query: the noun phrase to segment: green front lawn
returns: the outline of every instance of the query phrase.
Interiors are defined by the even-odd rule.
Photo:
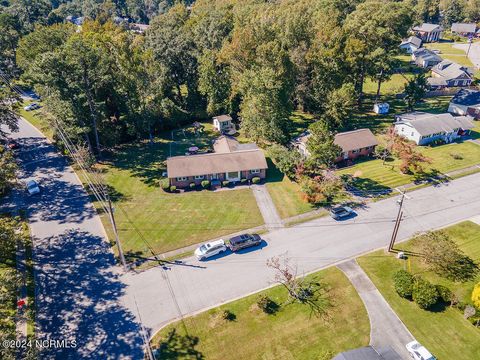
[[[387,161],[383,165],[383,161],[378,159],[372,160],[366,159],[349,168],[338,170],[339,175],[349,174],[354,176],[355,180],[355,186],[360,189],[365,191],[376,190],[384,190],[388,188],[393,188],[419,180],[415,175],[406,175],[401,173],[399,169],[400,160]],[[432,160],[432,164],[425,167],[425,175],[439,175],[448,173],[457,170],[469,167],[480,163],[480,146],[471,142],[465,142],[461,143],[455,143],[433,147],[417,147],[421,152]]]
[[[161,253],[264,224],[263,219],[250,189],[214,192],[205,190],[173,194],[163,191],[159,185],[161,174],[165,170],[163,162],[173,149],[181,153],[184,149],[194,143],[200,146],[209,142],[204,137],[189,142],[172,144],[167,140],[158,138],[154,144],[141,143],[119,147],[101,167],[115,203],[117,224],[124,251],[128,253],[137,253],[142,256],[151,256],[151,250],[155,253]],[[108,219],[102,216],[107,231],[112,239]]]
[[[155,335],[152,341],[154,347],[161,347],[159,359],[183,359],[182,354],[200,354],[206,359],[238,359],[247,360],[262,359],[309,360],[314,359],[329,360],[337,353],[351,349],[368,345],[369,339],[369,320],[362,302],[355,290],[343,273],[334,267],[315,274],[331,288],[328,293],[333,305],[325,319],[311,316],[308,306],[296,304],[281,305],[279,311],[270,315],[265,314],[256,305],[258,294],[243,298],[183,320],[190,336],[198,339],[198,344],[186,346],[192,342],[185,341],[185,328],[178,322],[168,326]],[[260,292],[267,295],[279,305],[287,301],[287,292],[282,286],[276,287]],[[221,313],[227,309],[233,313],[236,318],[232,321],[222,320]],[[167,334],[174,328],[178,336],[167,339]]]
[[[317,207],[307,201],[303,198],[303,194],[300,187],[297,183],[291,181],[286,176],[279,182],[268,182],[267,185],[268,190],[280,216],[283,219],[311,211],[316,209]]]
[[[397,270],[405,268],[410,269],[413,274],[420,274],[432,282],[446,286],[456,293],[462,301],[468,302],[474,283],[480,281],[480,275],[476,280],[463,283],[455,283],[440,277],[426,269],[418,257],[411,257],[407,262],[398,259],[392,254],[387,254],[382,250],[364,256],[357,259],[360,265],[367,273],[376,286],[417,340],[424,345],[440,360],[468,360],[480,358],[480,329],[476,328],[463,318],[463,313],[456,308],[438,308],[432,311],[421,310],[414,302],[399,297],[393,287],[392,276]],[[464,252],[476,261],[480,261],[480,226],[471,222],[465,222],[446,229],[459,245]],[[414,242],[410,241],[406,243],[397,244],[396,248],[415,250]]]

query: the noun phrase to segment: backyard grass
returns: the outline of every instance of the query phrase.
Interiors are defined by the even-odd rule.
[[[383,165],[383,161],[378,159],[359,162],[351,167],[339,170],[337,174],[342,175],[351,174],[354,178],[354,186],[364,191],[379,190],[386,190],[410,183],[423,178],[429,175],[438,175],[480,164],[480,145],[466,141],[461,143],[455,143],[433,147],[418,147],[417,149],[432,160],[432,164],[425,166],[425,174],[418,177],[414,175],[406,175],[401,173],[399,169],[400,161],[396,160],[387,161]]]
[[[476,328],[463,318],[463,312],[453,308],[437,308],[432,311],[421,310],[415,303],[398,296],[393,287],[392,277],[396,270],[405,268],[410,269],[413,274],[419,274],[436,284],[441,284],[448,287],[458,295],[464,301],[468,301],[475,282],[480,281],[480,275],[474,280],[463,283],[455,283],[440,277],[426,269],[418,257],[412,257],[406,262],[398,259],[392,254],[387,254],[382,250],[364,256],[357,259],[360,265],[366,272],[379,290],[417,340],[425,346],[440,360],[468,360],[480,358],[480,329]],[[471,222],[464,222],[451,227],[446,230],[458,244],[463,251],[473,259],[480,261],[480,226]],[[414,241],[398,244],[396,247],[402,249],[415,250]]]
[[[380,95],[394,95],[402,92],[407,81],[406,78],[410,78],[414,75],[410,74],[406,74],[405,77],[400,74],[393,74],[390,79],[382,83]],[[370,80],[372,79],[366,79],[364,86],[364,93],[370,95],[376,95],[378,83],[375,81]]]
[[[282,359],[329,360],[337,353],[369,344],[369,323],[367,314],[362,302],[355,290],[346,277],[337,268],[330,268],[314,275],[330,287],[328,294],[333,303],[326,318],[311,316],[308,306],[297,304],[284,304],[288,296],[284,287],[278,286],[261,292],[282,306],[276,313],[268,315],[262,312],[256,304],[259,295],[257,294],[235,301],[184,320],[186,328],[193,341],[187,341],[184,328],[179,322],[168,326],[155,335],[152,341],[153,346],[160,347],[159,359],[183,359],[182,354],[190,354],[191,358],[220,359],[265,360]],[[221,315],[224,310],[228,310],[234,314],[233,321],[223,320]],[[177,336],[168,338],[168,333],[175,329]],[[191,356],[195,354],[199,357]]]

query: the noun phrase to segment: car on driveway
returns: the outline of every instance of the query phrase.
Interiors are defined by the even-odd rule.
[[[338,206],[331,208],[330,213],[331,217],[336,220],[339,220],[348,217],[356,213],[350,207],[344,206]]]
[[[260,245],[262,241],[261,237],[257,234],[243,234],[233,237],[229,240],[229,246],[231,250],[235,252],[236,251],[247,248]]]
[[[30,111],[35,110],[40,108],[40,105],[36,103],[32,103],[24,107],[25,112],[26,111]]]
[[[436,360],[436,359],[426,348],[416,341],[413,341],[407,344],[406,343],[406,348],[410,355],[414,360]]]
[[[224,241],[225,240],[216,240],[218,241],[214,241],[206,243],[197,248],[194,253],[198,260],[203,260],[213,256],[217,255],[226,251],[227,247]]]
[[[31,195],[35,195],[40,193],[40,189],[38,183],[34,180],[29,180],[26,184],[26,188],[29,194]]]

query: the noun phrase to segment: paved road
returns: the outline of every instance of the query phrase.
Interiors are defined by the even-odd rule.
[[[129,273],[124,276],[125,282],[129,284],[123,300],[128,307],[133,308],[133,293],[135,293],[143,321],[153,332],[181,314],[190,314],[245,295],[271,285],[273,277],[271,270],[266,267],[265,263],[268,258],[286,253],[298,267],[299,273],[308,272],[331,265],[354,256],[387,245],[393,228],[393,222],[397,214],[396,197],[371,204],[360,210],[356,218],[337,222],[327,216],[292,228],[282,228],[264,235],[265,242],[262,247],[235,254],[227,254],[205,262],[200,262],[192,258],[185,259],[183,263],[179,263],[166,266],[166,270],[159,267],[137,274]],[[405,239],[417,232],[440,227],[480,214],[480,173],[453,181],[449,184],[421,189],[409,194],[412,198],[405,201],[405,218],[401,225],[398,238]],[[171,298],[167,278],[177,299],[177,305]]]
[[[477,43],[472,43],[468,55],[469,58],[476,68],[479,69],[480,67],[480,42],[475,42]],[[468,51],[469,45],[470,44],[455,44],[454,47],[462,50],[466,52]]]
[[[35,263],[37,332],[41,340],[76,340],[77,347],[73,349],[47,349],[41,354],[41,359],[110,359],[133,358],[138,359],[142,357],[142,344],[136,319],[132,312],[120,305],[118,300],[125,292],[126,285],[122,283],[112,254],[106,242],[102,225],[78,179],[66,162],[35,128],[22,119],[20,123],[20,131],[13,135],[23,145],[19,155],[22,168],[22,181],[31,178],[38,179],[42,189],[40,196],[30,197],[24,196],[23,192],[14,192],[5,207],[17,205],[23,201],[28,210],[31,230],[34,236],[34,257]]]
[[[415,339],[385,300],[381,294],[367,275],[355,260],[349,260],[336,266],[341,269],[349,279],[357,291],[363,302],[367,310],[371,326],[370,341],[370,345],[377,349],[391,347],[405,359],[409,359],[409,353],[406,351],[405,344]]]

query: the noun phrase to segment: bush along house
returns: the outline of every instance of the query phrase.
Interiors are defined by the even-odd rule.
[[[186,188],[194,185],[197,186],[206,181],[210,182],[212,186],[218,186],[227,180],[230,183],[236,183],[240,182],[244,179],[250,180],[256,178],[265,179],[268,166],[263,152],[255,143],[241,144],[234,138],[227,136],[220,136],[213,144],[214,152],[191,155],[171,157],[167,159],[167,170],[170,186],[174,186],[178,188]]]

